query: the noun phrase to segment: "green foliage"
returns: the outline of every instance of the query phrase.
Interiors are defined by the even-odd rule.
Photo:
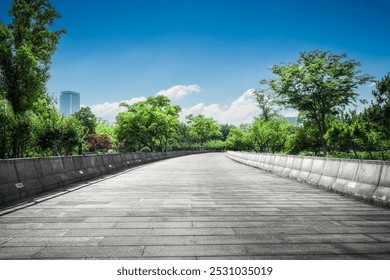
[[[240,128],[235,128],[231,129],[225,143],[227,149],[231,150],[240,151],[248,151],[253,150],[253,141],[250,136],[250,133]]]
[[[140,152],[151,152],[151,149],[148,147],[142,147],[140,150]]]
[[[307,121],[300,126],[294,128],[294,133],[289,135],[287,139],[286,146],[286,153],[298,155],[299,154],[311,154],[320,155],[321,148],[321,144],[320,139],[318,135],[318,130],[316,126]]]
[[[249,136],[253,142],[254,147],[255,151],[263,153],[269,152],[274,153],[284,151],[285,147],[289,134],[291,134],[293,130],[293,125],[287,121],[283,118],[272,118],[267,121],[261,118],[256,118],[252,124],[249,129]]]
[[[338,114],[354,101],[358,95],[356,92],[357,87],[369,81],[372,77],[368,75],[364,75],[358,70],[355,69],[361,64],[354,60],[345,60],[346,54],[339,55],[321,51],[313,51],[300,53],[300,58],[294,63],[274,65],[271,70],[278,78],[263,80],[259,83],[269,86],[269,90],[273,93],[277,103],[299,111],[302,117],[314,123],[318,130],[319,139],[322,145],[323,152],[326,156],[327,150],[327,144],[324,136],[328,129],[326,122],[327,118]]]
[[[0,158],[10,157],[12,148],[12,132],[14,131],[15,123],[15,117],[11,106],[9,102],[5,99],[0,96],[0,152]]]
[[[50,155],[55,155],[55,156],[72,154],[74,151],[82,142],[84,132],[84,128],[74,116],[66,117],[62,116],[55,110],[50,111],[50,118],[38,120],[36,124],[35,135],[35,143],[41,155],[47,155],[48,151]]]
[[[45,85],[49,77],[49,70],[51,58],[55,51],[63,30],[54,30],[50,27],[60,15],[55,10],[48,0],[19,0],[13,2],[9,15],[13,18],[11,24],[5,24],[0,22],[0,94],[1,98],[5,98],[13,112],[13,122],[5,124],[8,127],[13,127],[13,132],[11,136],[11,144],[12,148],[10,153],[12,157],[20,157],[25,156],[27,147],[31,144],[29,140],[32,133],[33,126],[33,122],[31,118],[38,115],[37,109],[39,101],[47,98]]]
[[[170,105],[170,100],[164,96],[156,96],[154,97],[148,97],[146,101],[139,102],[132,105],[122,103],[121,106],[126,107],[127,111],[118,114],[116,118],[116,133],[118,141],[124,144],[125,150],[130,151],[136,151],[143,147],[149,147],[152,151],[160,150],[164,151],[173,143],[169,142],[175,137],[179,122],[178,118],[181,108],[178,106],[174,106]]]
[[[263,119],[261,120],[267,121],[277,116],[278,115],[276,111],[273,106],[274,106],[274,102],[271,99],[266,93],[266,90],[262,89],[257,89],[259,90],[254,91],[254,95],[255,95],[258,106],[261,110],[261,115],[257,118]]]
[[[190,128],[190,135],[200,144],[200,148],[202,148],[206,142],[214,139],[215,140],[221,137],[222,135],[221,131],[221,127],[217,124],[215,120],[211,118],[207,118],[203,115],[199,115],[195,117],[191,115],[186,116],[187,122]]]
[[[96,131],[96,134],[104,134],[108,136],[110,140],[113,145],[117,145],[117,141],[115,131],[115,127],[107,122],[107,121],[100,120],[98,120],[95,131]]]
[[[190,132],[190,127],[188,124],[181,122],[178,127],[177,129],[176,140],[173,146],[177,149],[182,150],[190,150],[195,149],[195,140],[192,136]]]
[[[231,130],[237,128],[233,125],[229,124],[224,124],[220,125],[221,129],[222,137],[221,136],[222,141],[226,141],[227,138]]]
[[[79,111],[73,114],[74,116],[84,128],[86,134],[93,134],[96,132],[97,120],[96,116],[93,114],[90,108],[91,107],[81,107]]]
[[[335,154],[339,152],[349,153],[351,151],[353,152],[355,158],[361,158],[363,154],[368,156],[371,159],[375,159],[374,155],[378,152],[382,154],[382,159],[385,159],[386,152],[389,151],[390,146],[390,142],[381,131],[377,129],[377,124],[373,123],[369,118],[368,120],[366,113],[362,113],[358,114],[354,111],[344,116],[343,119],[337,119],[333,120],[327,133],[325,136],[329,142]]]
[[[225,151],[226,149],[226,143],[224,141],[220,140],[208,140],[203,146],[204,149],[206,150],[221,151]]]

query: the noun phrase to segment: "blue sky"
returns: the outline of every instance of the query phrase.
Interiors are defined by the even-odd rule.
[[[171,0],[120,0],[68,1],[52,0],[53,4],[62,17],[54,26],[67,29],[52,60],[51,78],[48,84],[48,91],[58,96],[61,90],[72,90],[80,92],[82,104],[92,107],[96,114],[112,121],[118,110],[118,104],[122,101],[136,101],[159,92],[173,98],[173,103],[183,106],[183,113],[202,113],[215,118],[220,122],[240,123],[249,121],[258,111],[249,89],[258,87],[258,81],[262,78],[272,77],[268,67],[283,62],[293,62],[298,58],[299,52],[317,49],[340,53],[347,53],[349,58],[362,62],[361,70],[379,79],[390,71],[390,38],[388,28],[390,24],[390,1],[383,0],[359,1],[334,0],[324,1],[308,1],[196,0],[183,1]],[[0,19],[6,21],[6,12],[11,4],[11,0],[0,0]],[[372,89],[368,85],[358,89],[364,98],[369,98]],[[287,116],[293,112],[284,112]]]

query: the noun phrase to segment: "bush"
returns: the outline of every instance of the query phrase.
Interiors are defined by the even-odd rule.
[[[145,146],[146,147],[141,148],[140,152],[151,152],[151,149],[149,147]]]

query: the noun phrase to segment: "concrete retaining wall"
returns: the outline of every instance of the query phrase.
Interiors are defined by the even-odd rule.
[[[347,195],[367,202],[373,203],[377,205],[390,207],[390,162],[382,161],[355,160],[345,159],[335,159],[284,155],[254,154],[228,151],[227,156],[236,161],[274,173],[280,176],[286,177],[300,181],[316,187],[335,192],[343,195]]]
[[[203,153],[206,151],[171,151],[169,152],[161,152],[139,153],[116,154],[85,156],[55,157],[0,160],[0,205],[48,191],[79,182],[139,165],[163,159],[192,154]]]

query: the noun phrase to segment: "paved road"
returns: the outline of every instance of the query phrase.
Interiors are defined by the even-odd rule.
[[[120,175],[5,215],[0,217],[0,259],[7,259],[165,259],[169,258],[178,259],[390,259],[390,210],[376,207],[321,190],[250,167],[232,161],[223,154],[201,154],[171,159],[150,164]]]

